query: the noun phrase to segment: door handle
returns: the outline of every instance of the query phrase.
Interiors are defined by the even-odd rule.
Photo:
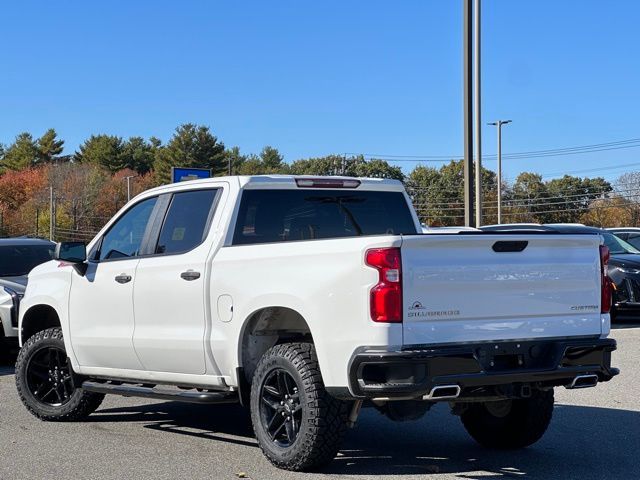
[[[188,270],[186,271],[181,273],[180,276],[183,279],[187,281],[192,281],[197,279],[200,278],[200,272],[197,272],[192,270]]]
[[[121,274],[115,277],[115,281],[121,284],[127,283],[131,281],[132,279],[131,275]]]

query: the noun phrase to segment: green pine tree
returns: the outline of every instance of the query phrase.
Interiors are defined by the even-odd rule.
[[[209,127],[190,124],[178,126],[173,136],[166,146],[157,149],[154,164],[154,170],[158,183],[167,183],[171,181],[171,167],[207,168],[212,170],[213,175],[223,174],[227,167],[224,144],[217,139],[210,131]]]
[[[40,162],[51,162],[57,158],[57,156],[61,154],[63,150],[64,140],[58,140],[56,131],[51,128],[46,131],[37,141],[37,146]]]
[[[153,165],[155,150],[154,144],[147,142],[141,137],[130,137],[123,145],[121,153],[121,163],[125,168],[129,168],[141,174],[144,174],[150,171]]]
[[[3,167],[7,169],[18,170],[29,168],[37,164],[39,158],[39,154],[37,146],[31,134],[27,132],[24,132],[17,135],[15,142],[6,149],[3,160]]]
[[[93,135],[80,146],[74,157],[75,161],[90,163],[103,166],[113,173],[126,167],[126,159],[123,155],[123,143],[120,137],[101,134],[102,135]]]

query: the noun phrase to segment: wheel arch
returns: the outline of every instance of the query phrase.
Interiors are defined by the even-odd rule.
[[[55,308],[47,304],[37,304],[28,308],[23,315],[20,327],[20,340],[22,345],[29,338],[38,332],[49,328],[62,327],[59,313]]]
[[[308,322],[296,309],[285,306],[267,306],[254,311],[246,318],[240,331],[238,346],[238,364],[244,373],[246,381],[250,383],[257,364],[267,350],[277,344],[292,342],[303,342],[314,343],[312,332]]]

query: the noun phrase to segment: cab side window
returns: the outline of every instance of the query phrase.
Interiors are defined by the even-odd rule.
[[[132,257],[138,255],[148,222],[157,200],[157,196],[141,201],[132,207],[115,222],[104,236],[97,257],[98,261]]]
[[[207,234],[210,215],[218,190],[213,189],[178,192],[172,198],[161,229],[157,245],[155,249],[155,254],[171,254],[187,252],[202,243]]]

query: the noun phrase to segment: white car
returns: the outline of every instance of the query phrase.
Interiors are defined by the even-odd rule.
[[[353,425],[365,400],[396,421],[418,418],[437,402],[449,402],[472,437],[487,447],[520,448],[536,442],[548,427],[554,403],[554,387],[592,387],[619,373],[609,364],[617,343],[609,336],[610,287],[606,275],[607,252],[600,235],[543,233],[492,233],[472,231],[424,234],[402,184],[392,180],[334,177],[253,176],[215,178],[162,186],[142,193],[125,206],[86,247],[77,243],[59,243],[55,260],[32,270],[20,311],[21,350],[15,371],[19,396],[31,413],[44,420],[80,420],[95,411],[106,393],[202,403],[240,402],[250,408],[256,438],[265,455],[278,467],[299,471],[317,467],[333,459],[348,425]]]

